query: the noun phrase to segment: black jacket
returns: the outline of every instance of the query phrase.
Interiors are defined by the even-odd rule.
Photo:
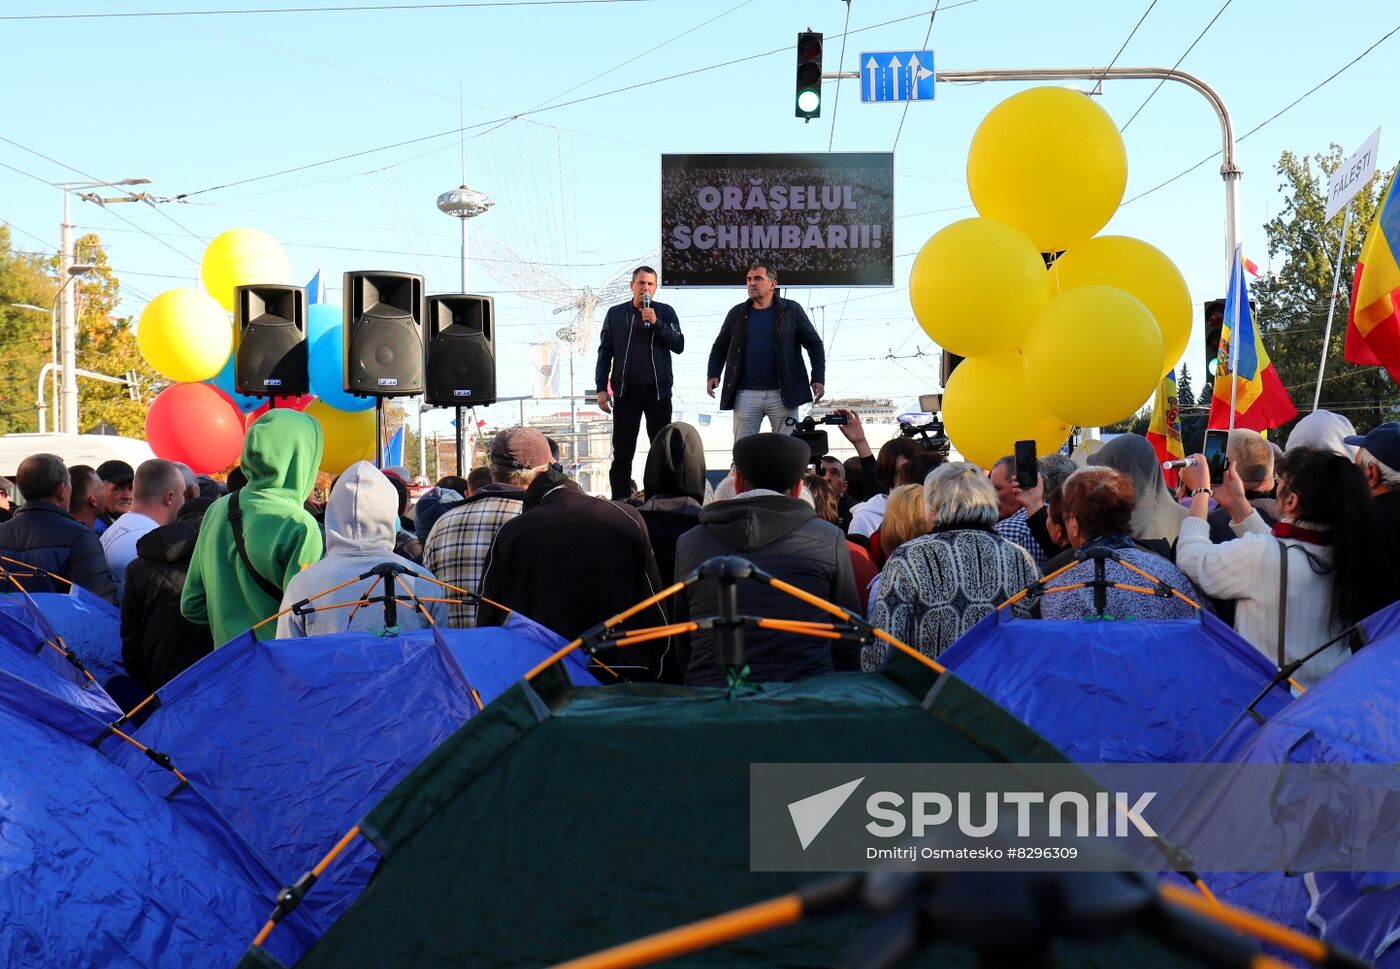
[[[16,509],[11,520],[0,525],[0,556],[16,560],[68,579],[115,605],[116,583],[96,533],[72,517],[67,510],[50,501],[35,499]],[[66,592],[67,588],[44,576],[16,577],[26,590],[33,592]],[[14,570],[13,563],[0,562]]]
[[[676,573],[683,576],[714,556],[739,555],[774,576],[858,615],[862,614],[845,537],[835,525],[818,519],[811,507],[801,500],[782,495],[765,494],[714,503],[702,510],[699,526],[683,534],[677,542]],[[832,671],[858,669],[858,647],[809,636],[749,630],[744,635],[751,682],[791,681]],[[739,585],[738,606],[741,614],[759,617],[824,622],[831,616],[784,593],[748,580]],[[713,631],[692,633],[684,672],[687,686],[724,686],[727,674],[717,663]],[[676,622],[717,616],[717,584],[706,579],[683,593],[688,616],[678,616]]]
[[[541,500],[501,526],[486,558],[480,594],[547,627],[569,640],[660,591],[661,585],[645,524],[636,510],[621,503],[589,497],[571,482],[556,485]],[[662,675],[661,660],[667,649],[662,643],[601,650],[599,659],[624,680],[656,680]],[[665,624],[665,613],[653,607],[623,625],[632,629]],[[501,625],[506,617],[500,610],[483,603],[477,612],[477,626]],[[610,674],[598,668],[593,672],[606,682]]]
[[[181,596],[202,519],[179,520],[156,528],[141,537],[136,544],[137,556],[127,567],[121,607],[122,656],[127,673],[143,687],[147,694],[154,692],[213,649],[212,635],[209,626],[192,623],[183,617],[180,607]]]
[[[632,320],[640,311],[629,301],[609,307],[603,322],[595,372],[596,392],[607,389],[610,372],[613,378],[613,393],[618,397],[627,393],[626,376],[628,355],[631,350]],[[684,339],[676,313],[670,305],[654,301],[650,304],[657,316],[651,350],[658,398],[665,399],[671,397],[673,382],[671,353],[683,353]]]
[[[774,330],[774,358],[777,363],[780,389],[784,406],[792,409],[813,400],[810,383],[825,383],[825,354],[821,338],[802,307],[794,301],[775,296],[774,304],[777,308]],[[710,352],[706,376],[718,379],[724,370],[720,401],[721,410],[733,410],[743,363],[748,316],[753,301],[745,301],[728,312]],[[801,353],[804,347],[813,365],[810,380]]]

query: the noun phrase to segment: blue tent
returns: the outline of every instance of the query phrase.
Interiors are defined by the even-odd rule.
[[[296,639],[258,641],[245,633],[199,661],[156,693],[158,706],[140,726],[128,730],[140,742],[164,751],[287,885],[312,868],[353,825],[429,753],[477,711],[475,695],[485,704],[564,643],[558,636],[519,616],[500,629],[427,631],[390,637],[353,632]],[[327,872],[303,905],[327,925],[361,893],[379,857],[362,839]],[[148,762],[137,749],[109,740],[102,751],[133,770],[145,770]],[[579,662],[569,670],[576,685],[597,684]],[[243,926],[249,937],[260,927],[265,911],[255,923]]]
[[[45,624],[33,597],[25,594],[0,595],[0,671],[11,673],[45,691],[65,704],[88,712],[107,723],[121,716],[121,710],[95,679],[84,674],[68,659],[50,627]]]
[[[1054,621],[1011,618],[1010,610],[1001,610],[982,620],[939,657],[939,661],[1041,734],[1078,763],[1199,763],[1251,702],[1269,683],[1276,670],[1265,657],[1212,615],[1202,612],[1198,619],[1149,621]],[[1255,708],[1265,717],[1283,708],[1290,699],[1286,688],[1278,685]]]
[[[0,861],[0,958],[6,966],[186,967],[232,965],[267,912],[279,882],[193,788],[147,761],[153,773],[139,779],[108,760],[93,744],[107,730],[104,721],[8,671],[0,671],[0,803],[4,803]],[[295,956],[322,932],[309,913],[295,913],[286,938],[270,940],[286,955]]]
[[[1400,764],[1400,606],[1399,602],[1363,622],[1366,646],[1269,720],[1232,757],[1239,763]],[[1400,872],[1359,873],[1319,872],[1300,877],[1269,873],[1248,879],[1238,886],[1225,886],[1221,897],[1238,905],[1271,915],[1298,929],[1309,928],[1331,942],[1385,967],[1400,966]],[[1286,913],[1278,913],[1279,899],[1290,899],[1293,907]],[[1358,805],[1337,805],[1338,811],[1353,812]]]

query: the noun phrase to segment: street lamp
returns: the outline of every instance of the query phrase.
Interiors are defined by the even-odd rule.
[[[74,279],[90,271],[93,266],[84,266],[75,274],[76,259],[74,254],[70,210],[70,194],[76,190],[149,184],[150,178],[127,178],[117,181],[94,181],[53,183],[63,191],[64,204],[60,243],[60,266],[62,282],[57,298],[59,311],[57,328],[61,339],[61,412],[55,430],[78,434],[78,394],[76,380],[76,310],[75,289],[67,285]],[[101,204],[119,201],[143,201],[140,197],[133,195],[118,199],[95,199]]]

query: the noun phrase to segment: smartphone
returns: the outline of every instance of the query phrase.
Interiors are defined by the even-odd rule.
[[[1203,453],[1206,460],[1212,486],[1222,484],[1225,471],[1228,466],[1227,450],[1229,431],[1225,429],[1208,429],[1205,433]]]
[[[1024,490],[1035,488],[1038,478],[1036,442],[1032,440],[1022,440],[1015,443],[1014,453],[1015,459],[1015,475],[1017,486]]]

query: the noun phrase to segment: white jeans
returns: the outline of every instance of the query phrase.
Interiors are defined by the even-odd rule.
[[[771,430],[776,433],[790,434],[794,428],[785,425],[785,420],[789,418],[796,420],[799,409],[784,407],[780,390],[739,390],[736,396],[733,413],[734,440],[759,432],[764,416],[769,419]]]

